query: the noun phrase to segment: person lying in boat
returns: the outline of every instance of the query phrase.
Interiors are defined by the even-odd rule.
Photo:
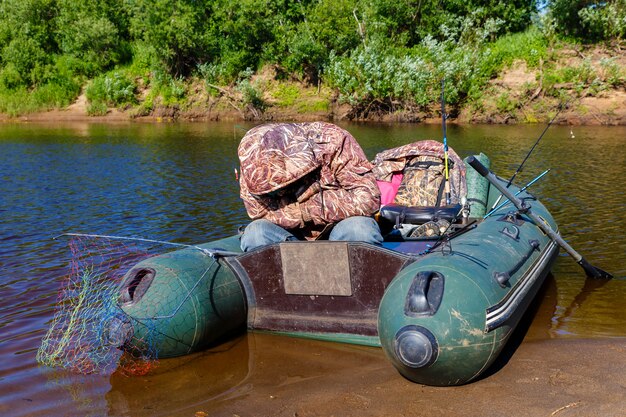
[[[335,125],[323,122],[270,124],[257,126],[246,133],[238,148],[241,172],[240,179],[240,194],[248,214],[253,221],[245,229],[241,239],[241,249],[247,251],[271,243],[293,240],[312,240],[323,239],[347,241],[361,241],[380,245],[383,239],[376,221],[372,217],[380,205],[380,194],[372,170],[373,166],[367,159],[362,149],[351,134]]]

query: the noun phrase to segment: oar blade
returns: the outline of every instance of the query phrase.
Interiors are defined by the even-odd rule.
[[[587,277],[595,279],[609,279],[613,278],[613,275],[599,268],[594,266],[589,263],[582,257],[578,263],[585,270]]]

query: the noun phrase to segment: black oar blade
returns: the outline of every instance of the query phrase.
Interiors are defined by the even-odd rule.
[[[613,275],[605,271],[590,264],[583,258],[578,262],[581,267],[585,270],[587,277],[597,279],[609,279],[613,278]]]

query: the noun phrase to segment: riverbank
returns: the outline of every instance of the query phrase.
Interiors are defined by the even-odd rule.
[[[80,96],[77,102],[65,109],[34,113],[15,117],[0,115],[0,122],[129,122],[133,121],[144,122],[163,122],[252,121],[266,122],[271,121],[287,121],[300,122],[322,120],[335,122],[353,120],[349,115],[351,108],[345,105],[334,105],[327,111],[314,111],[305,113],[283,108],[270,109],[259,117],[248,116],[235,110],[207,107],[202,109],[198,108],[188,111],[166,108],[157,109],[152,115],[136,116],[133,112],[112,108],[103,116],[89,116],[84,103],[84,96]],[[587,97],[570,102],[560,113],[554,123],[568,125],[626,125],[626,92],[615,91],[600,97]],[[545,109],[539,114],[533,110],[532,120],[522,120],[507,113],[492,112],[480,114],[464,111],[456,117],[451,117],[447,120],[452,123],[468,124],[472,123],[483,124],[546,123],[559,111],[559,101],[546,99],[542,104]],[[441,123],[440,119],[431,114],[403,112],[399,114],[379,115],[361,119],[357,121],[384,122]],[[524,114],[524,109],[518,111]]]
[[[282,348],[275,352],[276,336],[248,335],[256,355],[250,363],[253,367],[239,387],[232,389],[226,397],[187,409],[186,415],[231,417],[236,416],[312,417],[317,416],[413,416],[480,417],[484,416],[529,417],[621,417],[626,415],[626,401],[623,396],[626,385],[626,339],[564,339],[525,341],[502,363],[488,375],[478,381],[460,387],[430,387],[412,383],[401,377],[385,358],[379,349],[360,348],[320,342],[296,340],[292,342],[281,340],[279,345],[291,343],[297,346],[297,353],[286,355]],[[278,368],[271,367],[277,363],[282,365]]]
[[[433,112],[403,112],[371,115],[364,118],[353,118],[351,106],[330,100],[327,110],[300,111],[296,108],[284,107],[270,107],[262,113],[254,115],[249,112],[227,107],[223,98],[217,98],[205,105],[184,110],[174,107],[158,107],[151,114],[139,116],[131,109],[122,110],[110,107],[105,115],[93,116],[88,115],[85,95],[81,95],[76,102],[66,108],[28,114],[15,117],[0,114],[0,122],[70,122],[74,121],[109,122],[163,122],[252,121],[266,122],[271,121],[287,121],[300,122],[322,120],[334,122],[341,121],[432,123],[441,123],[440,118]],[[554,123],[568,125],[626,125],[626,91],[614,90],[598,96],[590,96],[572,99],[560,113]],[[452,123],[469,124],[485,124],[547,123],[559,110],[560,101],[554,98],[545,97],[539,100],[534,108],[519,108],[512,112],[501,112],[494,108],[480,112],[469,109],[462,109],[459,113],[451,115],[448,120]],[[531,76],[521,70],[513,70],[493,82],[496,88],[513,90],[517,79]]]
[[[624,394],[626,383],[626,339],[556,339],[526,340],[513,352],[509,352],[480,379],[467,385],[452,387],[435,387],[416,384],[404,379],[386,359],[381,349],[289,338],[265,334],[250,333],[215,353],[208,353],[193,360],[195,372],[189,377],[189,365],[181,365],[176,359],[162,364],[166,369],[141,380],[140,385],[131,378],[115,375],[111,379],[111,389],[107,396],[109,412],[115,415],[197,417],[369,417],[388,416],[411,417],[623,417],[626,413]],[[183,392],[160,407],[156,415],[154,408],[171,391],[172,381],[186,381]]]
[[[0,114],[0,122],[15,122],[93,121],[102,122],[139,121],[157,122],[170,121],[307,121],[315,120],[385,122],[440,123],[440,103],[433,103],[428,106],[414,107],[401,102],[393,109],[374,100],[367,106],[351,106],[336,92],[322,85],[314,86],[294,80],[284,79],[277,67],[268,66],[253,75],[249,84],[257,96],[253,100],[246,96],[247,92],[236,86],[216,86],[197,79],[190,79],[185,84],[185,99],[177,104],[164,104],[163,100],[151,96],[150,88],[139,88],[137,92],[138,104],[119,108],[110,107],[94,117],[84,91],[69,107],[14,116]],[[571,125],[626,125],[626,81],[623,68],[626,68],[626,55],[619,49],[608,50],[597,46],[589,49],[572,47],[560,49],[554,53],[553,61],[531,68],[523,61],[516,61],[489,82],[478,99],[464,101],[462,106],[448,108],[450,122],[463,123],[513,124],[518,123],[546,123],[560,111],[555,123]]]

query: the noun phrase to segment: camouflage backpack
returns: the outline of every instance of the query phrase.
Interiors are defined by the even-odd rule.
[[[384,151],[376,155],[374,172],[378,181],[389,181],[394,173],[403,172],[403,177],[394,200],[395,204],[406,206],[445,206],[444,189],[445,168],[443,147],[441,143],[431,140],[424,140]],[[449,172],[451,199],[451,204],[457,204],[467,193],[465,177],[465,166],[455,151],[449,148]]]
[[[403,173],[403,177],[394,200],[395,204],[406,206],[440,206],[444,190],[444,161],[438,157],[426,156],[418,156],[411,159],[405,166]]]

